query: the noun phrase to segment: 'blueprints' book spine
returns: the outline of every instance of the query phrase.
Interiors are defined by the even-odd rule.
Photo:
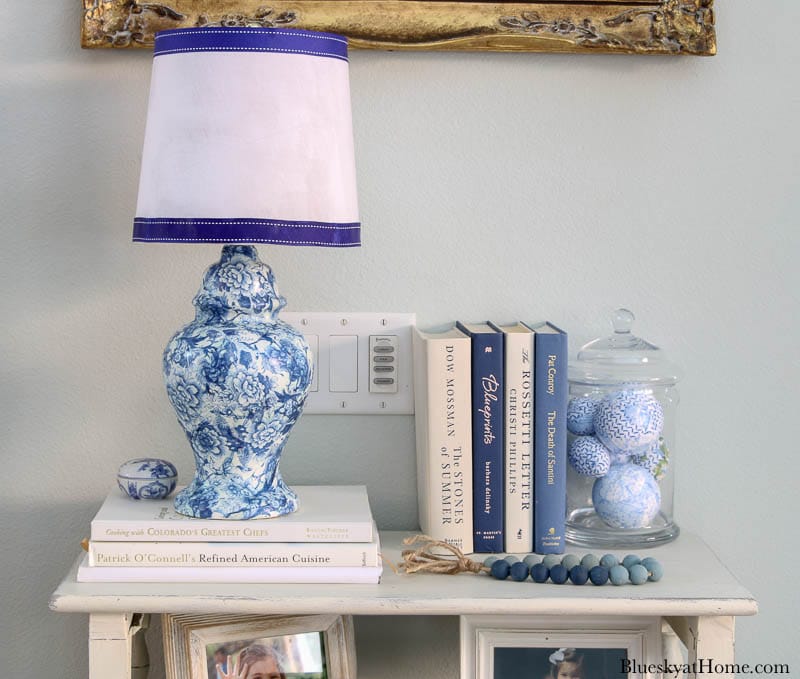
[[[566,486],[566,416],[568,383],[567,378],[567,335],[560,331],[535,333],[534,409],[534,550],[539,554],[563,553],[565,544]]]
[[[459,324],[459,328],[471,334],[472,376],[473,490],[473,527],[474,531],[473,550],[478,553],[502,552],[504,539],[504,441],[503,334],[498,332],[470,332],[466,326]]]

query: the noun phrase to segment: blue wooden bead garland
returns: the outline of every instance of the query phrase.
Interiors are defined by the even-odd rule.
[[[570,582],[576,585],[583,585],[589,582],[595,585],[603,585],[609,582],[618,586],[628,584],[639,585],[649,582],[656,582],[663,577],[664,570],[659,561],[652,557],[641,559],[636,555],[629,554],[622,560],[612,554],[606,554],[599,558],[593,554],[587,554],[580,558],[571,553],[560,558],[556,555],[549,555],[540,563],[536,555],[528,555],[521,561],[516,557],[510,555],[505,557],[492,556],[485,559],[483,571],[497,579],[507,579],[510,574],[511,579],[520,582],[530,579],[537,583],[551,582],[559,585]]]
[[[610,581],[614,585],[632,584],[637,585],[658,581],[663,577],[664,569],[660,562],[651,556],[643,558],[630,554],[621,559],[612,554],[605,554],[600,558],[593,554],[587,554],[580,558],[572,554],[561,556],[551,554],[546,556],[540,561],[538,555],[528,554],[521,559],[513,555],[500,556],[496,555],[487,556],[483,562],[470,559],[456,547],[445,542],[421,535],[404,539],[405,546],[425,541],[423,546],[402,551],[403,561],[395,568],[396,572],[453,574],[464,573],[484,573],[501,580],[511,579],[520,583],[529,579],[536,583],[564,584],[570,582],[577,586],[589,582],[600,587]]]

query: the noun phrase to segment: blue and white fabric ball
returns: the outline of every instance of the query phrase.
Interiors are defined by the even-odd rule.
[[[592,493],[592,500],[597,515],[607,524],[613,528],[628,529],[635,529],[648,527],[656,517],[660,509],[661,496],[659,486],[652,474],[642,467],[629,463],[630,464],[612,465],[608,473],[594,482]]]
[[[631,457],[631,462],[648,470],[656,480],[660,480],[666,472],[669,465],[669,460],[666,447],[663,444],[663,440],[660,440],[645,453]]]
[[[568,459],[570,464],[579,474],[592,477],[600,477],[606,474],[611,466],[611,458],[608,451],[595,436],[579,436],[574,439],[570,446],[568,453]]]
[[[646,391],[629,389],[608,394],[599,402],[594,418],[595,434],[611,453],[617,455],[639,455],[649,451],[662,434],[664,422],[663,408],[656,398]]]
[[[590,397],[577,397],[570,400],[567,407],[566,422],[567,428],[570,433],[581,436],[594,434],[594,417],[598,401]]]
[[[627,463],[631,461],[631,455],[626,452],[614,451],[609,450],[612,465],[617,464],[622,464]]]

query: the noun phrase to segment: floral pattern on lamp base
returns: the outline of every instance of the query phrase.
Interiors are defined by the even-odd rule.
[[[278,465],[289,434],[301,413],[312,376],[311,352],[302,334],[276,317],[287,302],[277,291],[271,268],[259,260],[254,246],[225,245],[219,262],[207,270],[202,286],[194,300],[196,319],[173,336],[165,350],[163,364],[167,393],[194,452],[196,470],[192,482],[175,497],[174,506],[179,513],[198,518],[241,519],[279,516],[297,510],[297,495],[283,482]]]

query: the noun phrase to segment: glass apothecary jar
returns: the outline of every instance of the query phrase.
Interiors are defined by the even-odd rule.
[[[673,520],[676,418],[679,399],[676,384],[679,378],[678,370],[658,347],[632,334],[633,313],[619,308],[612,316],[613,335],[584,344],[569,368],[569,403],[567,413],[568,443],[566,541],[579,546],[617,548],[655,545],[669,542],[678,536],[679,529]]]

